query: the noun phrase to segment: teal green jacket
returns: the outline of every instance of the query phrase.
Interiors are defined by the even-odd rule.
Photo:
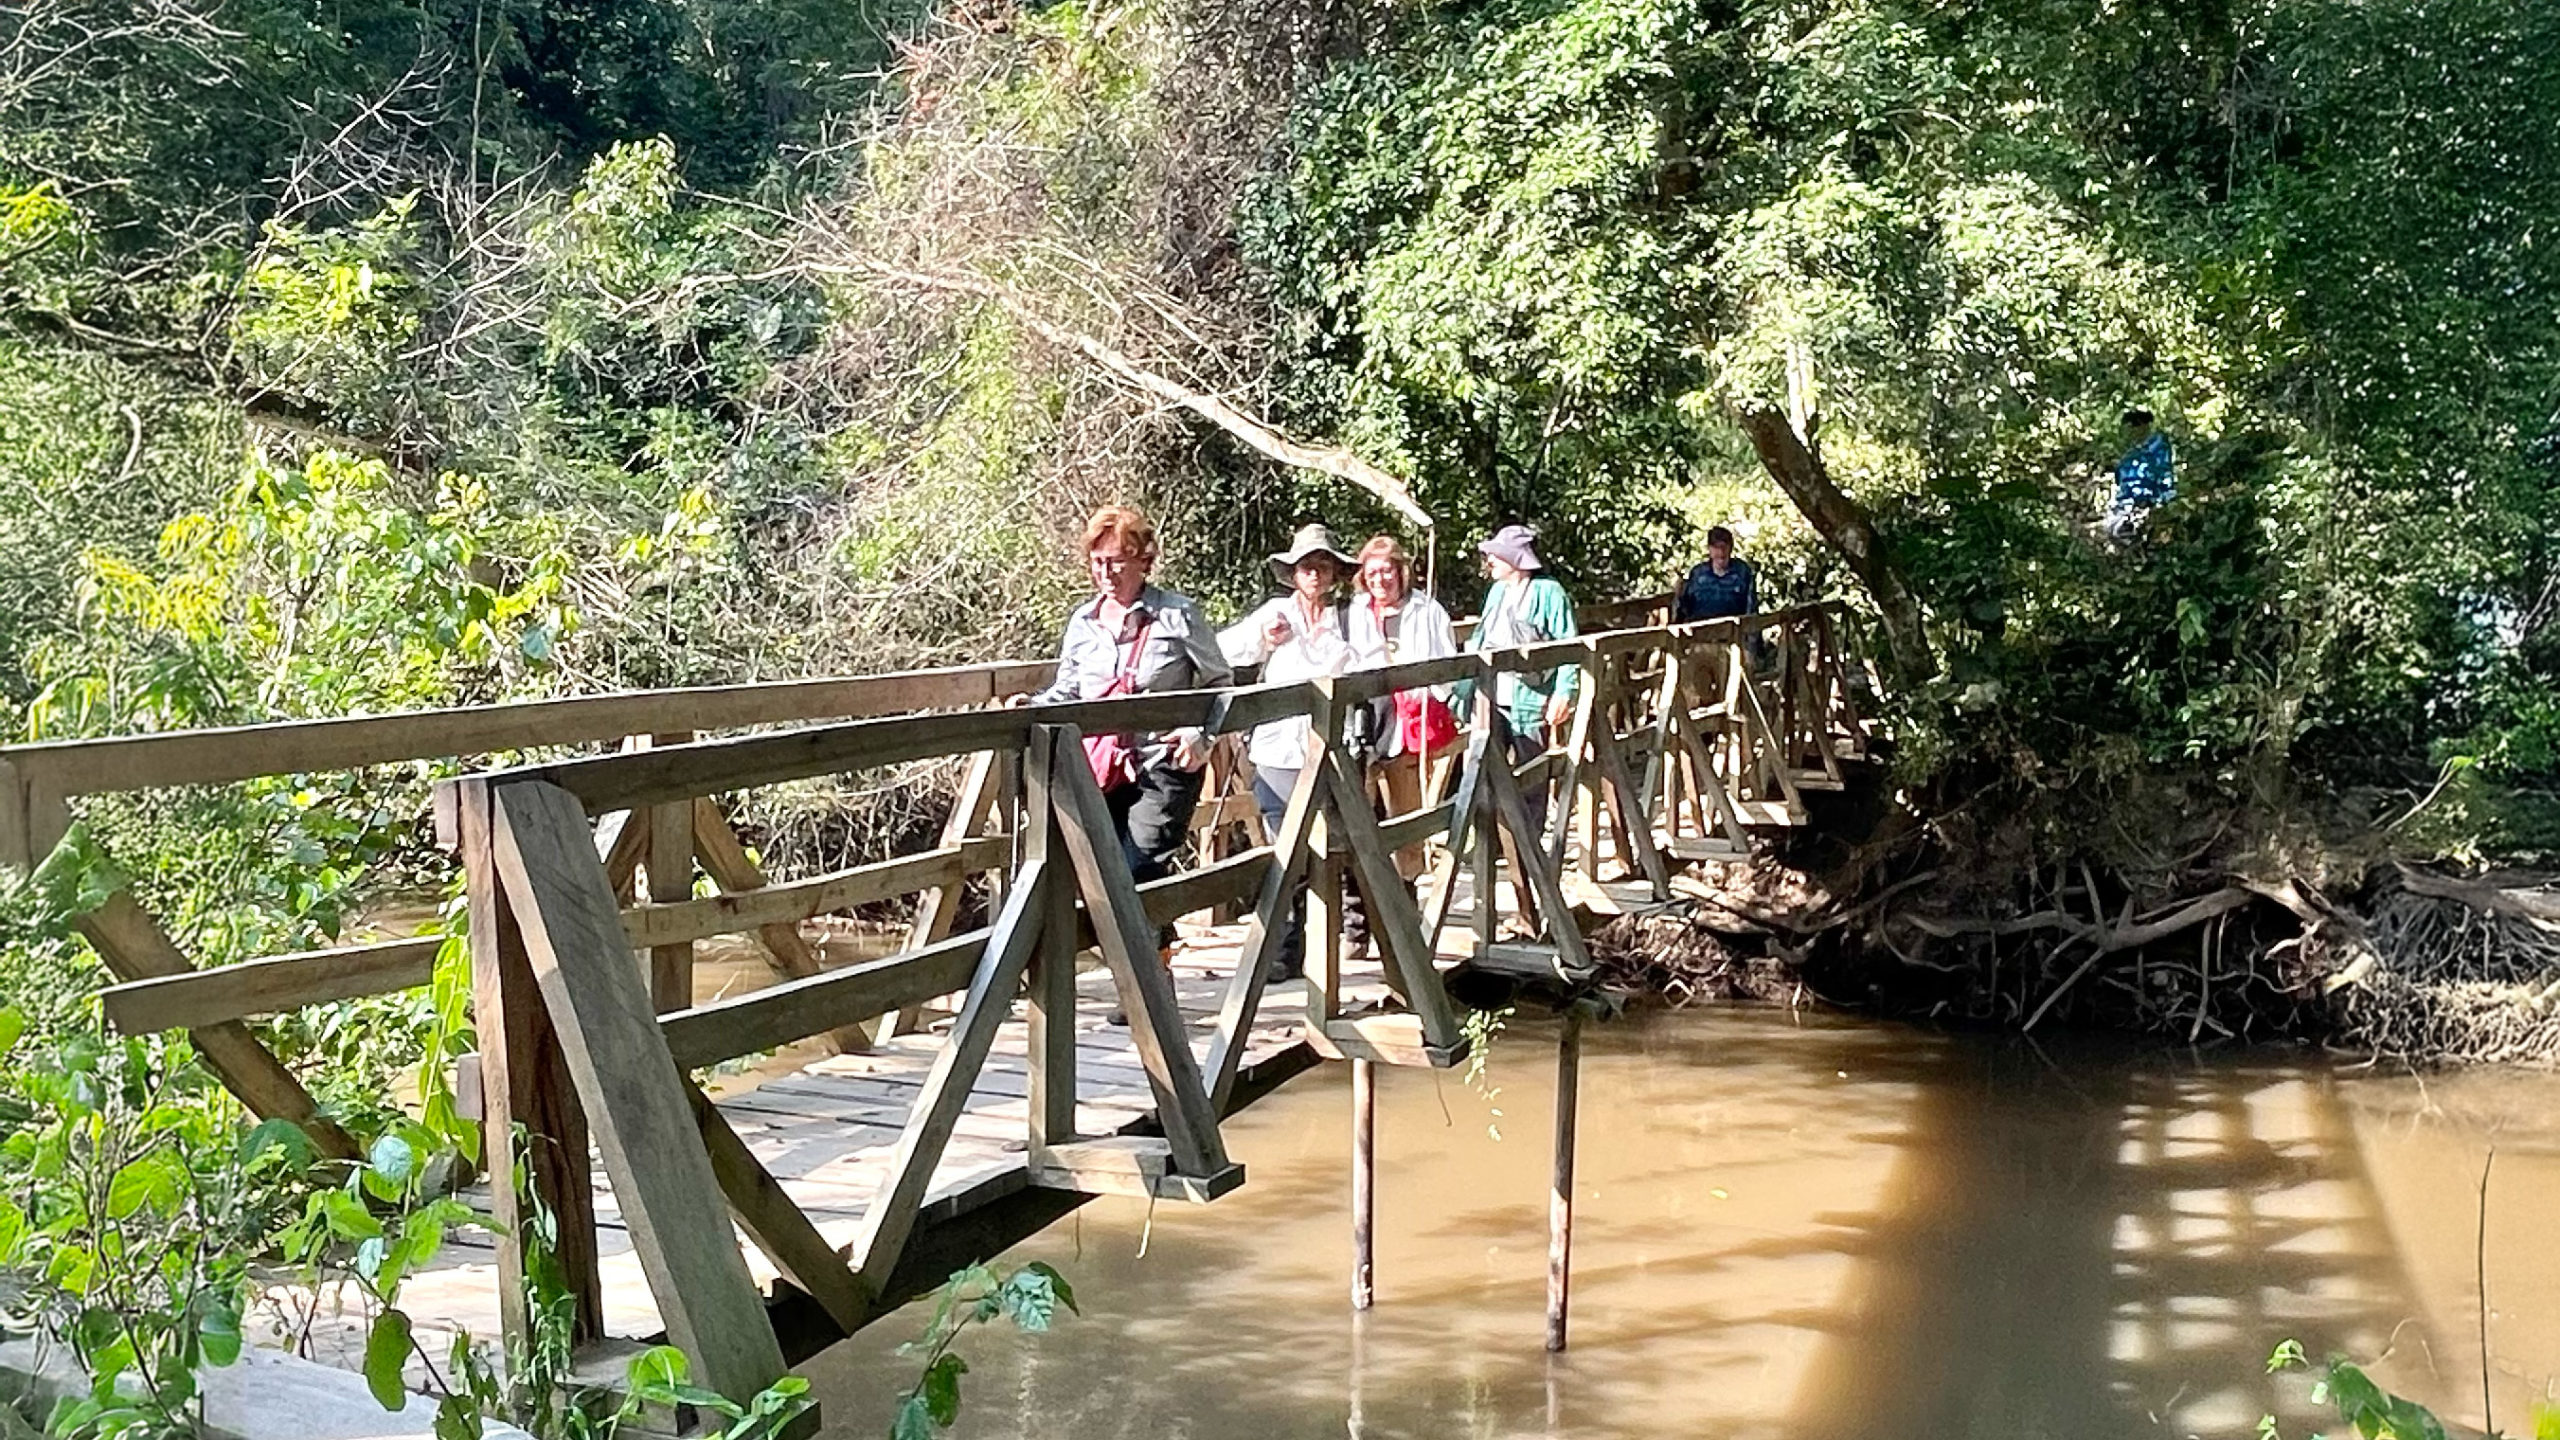
[[[1578,633],[1572,602],[1558,581],[1534,575],[1523,582],[1498,582],[1489,588],[1478,614],[1482,617],[1471,639],[1470,650],[1481,652],[1573,637]],[[1503,671],[1497,675],[1495,697],[1515,731],[1524,733],[1542,723],[1550,698],[1577,694],[1578,666],[1564,665],[1542,672]],[[1461,695],[1461,716],[1472,708],[1472,694]]]

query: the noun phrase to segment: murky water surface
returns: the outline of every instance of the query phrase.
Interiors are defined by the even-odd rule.
[[[2379,1362],[2380,1379],[2471,1425],[2481,1422],[2478,1183],[2494,1144],[2485,1231],[2491,1388],[2500,1427],[2530,1433],[2526,1409],[2560,1374],[2560,1076],[2506,1073],[2394,1078],[2291,1052],[2188,1057],[2084,1043],[2023,1043],[1751,1010],[1630,1020],[1592,1030],[1583,1076],[1572,1348],[1552,1360],[1541,1348],[1554,1030],[1522,1026],[1495,1050],[1490,1102],[1449,1074],[1380,1071],[1378,1308],[1356,1321],[1348,1308],[1348,1101],[1344,1066],[1304,1076],[1230,1124],[1230,1147],[1250,1168],[1246,1188],[1204,1208],[1101,1199],[1017,1251],[1066,1270],[1085,1309],[1049,1335],[970,1334],[960,1436],[1163,1437],[1974,1437],[2025,1440],[2185,1435],[2248,1437],[2268,1411],[2307,1433],[2307,1381],[2264,1375],[2266,1353],[2283,1338]],[[833,1434],[879,1436],[918,1362],[895,1352],[927,1322],[914,1306],[810,1364]]]

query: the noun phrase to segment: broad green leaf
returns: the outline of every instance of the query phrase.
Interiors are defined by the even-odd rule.
[[[364,1359],[364,1374],[370,1393],[385,1411],[397,1412],[405,1407],[407,1396],[403,1383],[403,1370],[411,1351],[411,1322],[404,1312],[392,1307],[383,1311],[375,1320],[368,1334]]]
[[[921,1392],[909,1394],[902,1402],[894,1420],[891,1434],[892,1440],[937,1440],[939,1429],[934,1420],[928,1403]]]
[[[241,1319],[235,1307],[221,1297],[206,1297],[198,1324],[198,1335],[206,1360],[217,1367],[236,1363],[242,1348]]]
[[[239,1148],[239,1157],[243,1167],[254,1166],[263,1159],[283,1167],[290,1173],[298,1174],[308,1169],[316,1153],[308,1133],[293,1121],[277,1118],[261,1122],[244,1137]]]
[[[447,1219],[439,1207],[429,1207],[412,1213],[402,1222],[401,1241],[406,1267],[413,1269],[430,1263],[439,1252],[446,1236]]]
[[[945,1353],[926,1370],[920,1381],[919,1392],[925,1400],[932,1419],[945,1429],[955,1422],[960,1409],[960,1378],[969,1370],[966,1361],[957,1354]]]
[[[1017,1327],[1028,1332],[1043,1332],[1049,1328],[1057,1303],[1051,1282],[1047,1275],[1026,1266],[1009,1277],[994,1297]]]
[[[466,1395],[448,1395],[439,1405],[433,1428],[434,1440],[480,1440],[484,1433],[484,1418],[478,1406]]]
[[[26,1213],[17,1205],[4,1197],[0,1197],[0,1269],[10,1268],[20,1262],[20,1251],[29,1233]]]
[[[1073,1313],[1081,1313],[1070,1284],[1062,1273],[1048,1262],[1035,1260],[1027,1263],[1023,1269],[1044,1276],[1057,1302],[1064,1305]]]
[[[5,1054],[17,1041],[24,1032],[27,1022],[23,1011],[14,1006],[0,1007],[0,1054]]]
[[[408,1142],[395,1135],[384,1135],[373,1143],[368,1156],[369,1168],[386,1183],[396,1189],[405,1188],[415,1176],[417,1165],[416,1151]]]
[[[644,1350],[632,1358],[626,1370],[626,1382],[631,1393],[650,1403],[663,1404],[674,1387],[687,1383],[689,1379],[689,1364],[682,1350],[674,1345],[659,1345]]]
[[[380,1222],[357,1197],[341,1190],[327,1192],[323,1201],[324,1211],[330,1231],[337,1239],[358,1241],[380,1237],[384,1232]]]
[[[110,1182],[106,1213],[110,1219],[123,1220],[147,1208],[156,1215],[173,1213],[184,1191],[187,1176],[181,1162],[166,1153],[151,1153],[140,1157],[120,1169]]]
[[[85,1246],[67,1245],[56,1249],[47,1265],[46,1280],[74,1296],[86,1296],[90,1291],[97,1255]]]
[[[101,1392],[111,1392],[118,1377],[135,1366],[138,1359],[133,1337],[120,1331],[103,1345],[86,1352],[82,1358],[92,1377],[93,1385]]]

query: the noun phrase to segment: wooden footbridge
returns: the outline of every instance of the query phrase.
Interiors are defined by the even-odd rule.
[[[1678,864],[1747,856],[1754,829],[1802,822],[1806,789],[1835,787],[1867,742],[1845,612],[1831,604],[1675,627],[1647,602],[1586,612],[1582,638],[1313,681],[1009,709],[995,703],[1046,681],[1041,663],[571,699],[405,715],[0,748],[0,863],[27,866],[53,849],[84,796],[510,753],[615,750],[467,774],[435,788],[435,826],[464,879],[476,1055],[462,1076],[485,1120],[489,1247],[454,1246],[402,1293],[417,1326],[524,1341],[530,1204],[546,1212],[580,1344],[663,1335],[689,1353],[697,1380],[744,1398],[803,1356],[1101,1193],[1208,1202],[1247,1180],[1221,1139],[1220,1119],[1321,1057],[1446,1067],[1468,1044],[1442,976],[1461,961],[1575,977],[1589,967],[1582,929],[1593,915],[1666,900]],[[185,1028],[214,1072],[258,1115],[298,1120],[334,1155],[355,1148],[251,1027],[261,1016],[431,984],[444,937],[408,936],[200,970],[131,893],[114,893],[77,923],[120,982],[103,993],[107,1021],[125,1034]],[[1263,834],[1230,741],[1195,824],[1195,868],[1134,884],[1079,743],[1087,733],[1200,726],[1222,737],[1298,714],[1311,720],[1311,757],[1275,833]],[[769,878],[750,858],[723,805],[761,786],[942,761],[966,773],[948,825],[932,849],[803,879]],[[1394,690],[1477,681],[1474,731],[1416,812],[1383,816],[1343,741],[1345,714]],[[1580,665],[1579,709],[1559,745],[1515,768],[1490,732],[1492,673]],[[809,921],[913,896],[915,920],[895,953],[832,967]],[[696,945],[727,934],[754,937],[773,983],[695,1003]],[[1308,895],[1306,979],[1267,984],[1268,953],[1301,886]],[[1344,957],[1336,939],[1346,886],[1365,898],[1378,955]],[[1549,834],[1532,830],[1525,794],[1543,784],[1564,798]],[[760,1066],[761,1084],[722,1083],[721,1068],[779,1051],[806,1064]],[[1187,925],[1172,967],[1158,963],[1159,927]],[[1398,853],[1430,857],[1418,887],[1400,879]]]

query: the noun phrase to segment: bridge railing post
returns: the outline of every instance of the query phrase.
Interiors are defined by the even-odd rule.
[[[572,1297],[572,1343],[585,1343],[602,1335],[602,1310],[587,1119],[533,972],[514,906],[496,866],[493,788],[481,779],[454,781],[457,857],[464,871],[484,1146],[498,1261],[501,1328],[510,1353],[533,1342],[533,1319],[528,1308],[528,1247],[542,1214],[548,1214],[558,1275]]]

